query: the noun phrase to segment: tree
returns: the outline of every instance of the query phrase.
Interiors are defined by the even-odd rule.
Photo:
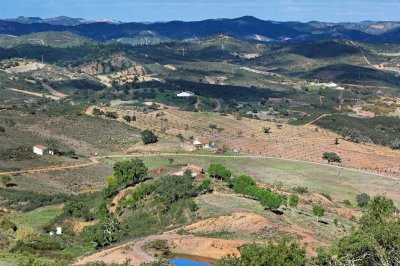
[[[208,172],[211,177],[227,181],[230,179],[231,175],[231,171],[224,167],[223,165],[219,164],[211,164],[208,169]]]
[[[265,189],[259,189],[259,190],[257,193],[257,197],[261,204],[267,208],[270,209],[276,209],[280,207],[282,205],[283,201],[283,197],[280,195],[272,192],[272,191]]]
[[[68,157],[72,157],[70,158],[76,157],[76,153],[75,150],[71,149],[69,150],[64,154]]]
[[[132,121],[132,117],[128,115],[124,115],[123,118],[126,122],[130,123]]]
[[[11,181],[11,177],[10,175],[2,174],[4,175],[0,175],[0,181],[3,186],[7,187],[10,181]]]
[[[46,144],[49,149],[50,150],[56,152],[57,152],[59,148],[58,147],[58,141],[54,139],[48,139],[47,141],[46,139]]]
[[[249,186],[255,186],[256,184],[252,177],[244,175],[240,175],[233,180],[233,189],[235,193],[246,194],[246,191]]]
[[[115,163],[113,167],[114,173],[115,178],[118,185],[125,185],[125,186],[134,184],[143,181],[146,177],[148,173],[148,169],[145,165],[142,160],[138,158],[134,158],[134,159],[122,161]]]
[[[176,137],[181,141],[179,142],[184,142],[185,139],[184,138],[182,134],[180,133],[176,135],[178,136]]]
[[[319,223],[319,219],[324,216],[325,212],[325,210],[322,206],[318,205],[314,205],[316,206],[313,206],[313,214],[317,216],[317,220]]]
[[[153,143],[156,143],[158,140],[158,138],[152,131],[148,130],[144,130],[144,132],[143,130],[141,134],[142,136],[142,140],[145,145]]]
[[[322,157],[323,159],[328,161],[328,163],[332,162],[336,162],[341,163],[341,159],[336,153],[330,152],[327,152],[323,153]]]
[[[367,206],[370,201],[370,196],[368,194],[364,193],[357,195],[356,198],[357,204],[359,207],[363,207]]]
[[[299,199],[298,195],[295,194],[291,194],[288,201],[288,205],[293,208],[297,206],[299,201]]]
[[[361,228],[366,227],[371,227],[374,225],[379,224],[383,224],[388,217],[392,216],[396,209],[392,200],[385,197],[381,195],[378,195],[373,198],[369,204],[367,213],[360,219],[361,227]]]
[[[174,161],[174,158],[168,158],[169,164],[172,165]]]
[[[122,237],[125,233],[119,222],[116,218],[112,217],[103,217],[97,225],[93,226],[86,227],[83,232],[87,239],[92,242],[96,244],[96,247],[103,247],[115,242]]]
[[[180,199],[183,199],[193,197],[197,195],[197,190],[193,183],[193,179],[185,176],[165,176],[158,179],[156,183],[154,191],[163,202],[168,206],[172,203]]]

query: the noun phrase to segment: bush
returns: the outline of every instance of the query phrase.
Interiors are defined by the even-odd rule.
[[[92,112],[92,115],[99,116],[104,115],[104,112],[97,108],[94,108]]]
[[[400,139],[396,139],[392,141],[391,142],[389,146],[391,147],[389,148],[396,149],[400,149]]]
[[[370,196],[367,194],[365,193],[363,193],[356,196],[357,205],[360,207],[364,207],[368,205],[370,201]]]
[[[118,114],[115,112],[106,112],[105,115],[107,118],[116,119],[118,118]]]
[[[284,239],[277,244],[270,243],[266,245],[253,244],[245,245],[240,251],[241,255],[240,258],[230,257],[225,258],[221,261],[225,263],[223,264],[217,262],[216,266],[239,265],[252,265],[256,266],[261,265],[288,266],[302,266],[306,265],[306,254],[305,249],[301,247],[296,243],[288,244]],[[229,262],[231,264],[226,264]]]
[[[3,174],[1,175],[0,176],[0,182],[2,185],[6,187],[7,185],[8,187],[8,185],[11,180],[11,176],[9,175]]]
[[[291,194],[293,195],[290,195],[288,205],[291,207],[295,207],[297,206],[299,201],[299,197],[295,194]]]
[[[325,152],[322,156],[323,159],[328,161],[328,163],[332,162],[336,162],[340,163],[341,162],[341,158],[335,153],[331,152]]]
[[[83,201],[79,201],[73,200],[74,201],[67,202],[64,207],[63,209],[64,213],[64,215],[72,217],[81,218],[85,220],[86,221],[90,221],[94,219],[94,216],[90,211],[89,207]]]
[[[156,143],[158,141],[158,137],[151,131],[149,130],[145,130],[141,133],[142,137],[142,140],[145,145],[153,143]]]
[[[307,193],[309,192],[307,187],[299,186],[298,186],[293,189],[296,193],[303,194]]]
[[[213,191],[212,182],[210,179],[204,179],[200,184],[197,189],[197,190],[200,194],[204,194],[209,193]]]
[[[342,203],[347,206],[351,207],[352,205],[352,204],[349,200],[345,199],[347,200],[343,200]]]
[[[17,228],[16,224],[12,222],[6,217],[2,217],[0,221],[0,229],[3,231],[14,231],[14,233],[17,229]]]
[[[313,212],[316,217],[317,215],[317,221],[319,221],[319,218],[323,217],[325,213],[325,209],[322,206],[318,205],[314,205],[313,208]]]

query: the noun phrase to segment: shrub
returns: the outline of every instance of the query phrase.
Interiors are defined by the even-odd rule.
[[[132,117],[128,115],[124,115],[126,116],[123,116],[123,118],[126,122],[130,123],[132,121]]]
[[[92,115],[99,116],[104,115],[104,112],[97,108],[94,108],[92,112]]]
[[[109,111],[105,113],[105,115],[107,118],[116,119],[118,118],[118,114],[115,112],[109,112]]]
[[[2,217],[0,221],[0,229],[4,231],[10,231],[10,230],[15,232],[17,229],[17,228],[16,224],[12,222],[6,217]]]
[[[68,216],[72,217],[81,218],[87,221],[89,221],[94,219],[94,215],[90,212],[89,207],[83,201],[79,201],[73,200],[75,201],[67,202],[65,205],[63,209],[65,215]]]
[[[200,194],[204,194],[209,193],[213,191],[212,182],[210,179],[204,179],[200,184],[197,189],[197,190]]]
[[[325,209],[322,206],[318,205],[314,205],[313,208],[313,212],[316,217],[317,215],[317,221],[319,221],[319,218],[323,217],[325,213]]]
[[[293,189],[296,193],[303,194],[307,193],[309,192],[307,187],[299,186],[298,186]]]
[[[241,254],[240,259],[242,265],[267,265],[282,266],[291,265],[302,266],[306,265],[306,254],[305,249],[301,247],[296,243],[288,244],[284,239],[277,244],[270,243],[266,245],[262,245],[254,244],[246,245],[240,250]]]
[[[392,141],[391,142],[389,146],[391,147],[389,148],[396,149],[400,149],[400,139],[396,139]]]
[[[7,186],[11,180],[11,176],[9,175],[4,174],[0,175],[0,182],[3,186]]]
[[[350,206],[351,208],[352,204],[349,200],[345,199],[347,200],[343,200],[342,203],[347,206]]]
[[[299,197],[295,194],[291,194],[293,195],[290,195],[288,205],[291,207],[295,207],[297,206],[299,201]]]
[[[365,193],[363,193],[356,196],[357,205],[360,207],[364,207],[368,205],[370,201],[370,196],[367,194]]]
[[[324,153],[323,153],[322,157],[323,159],[328,161],[328,163],[332,162],[336,162],[340,163],[341,162],[341,158],[335,153],[331,152],[326,152]]]
[[[158,141],[158,137],[151,131],[149,130],[145,130],[141,133],[142,137],[142,140],[145,145],[153,143],[156,143]]]
[[[322,192],[323,193],[319,193],[327,199],[331,201],[332,201],[332,198],[330,194]]]

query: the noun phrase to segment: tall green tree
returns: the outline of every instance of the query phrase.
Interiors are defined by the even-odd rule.
[[[113,167],[115,177],[118,185],[125,185],[125,186],[134,184],[143,181],[146,177],[148,173],[148,168],[147,168],[142,160],[138,158],[134,158],[134,159],[122,161],[115,163]]]

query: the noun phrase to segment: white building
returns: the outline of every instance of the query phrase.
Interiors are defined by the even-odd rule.
[[[177,94],[177,97],[193,97],[196,95],[192,92],[186,91],[187,92],[182,92]]]
[[[60,227],[56,227],[56,235],[61,235],[62,233],[62,228]]]
[[[33,146],[33,153],[39,155],[43,155],[50,154],[51,152],[48,148],[48,147],[41,145],[37,145]]]

